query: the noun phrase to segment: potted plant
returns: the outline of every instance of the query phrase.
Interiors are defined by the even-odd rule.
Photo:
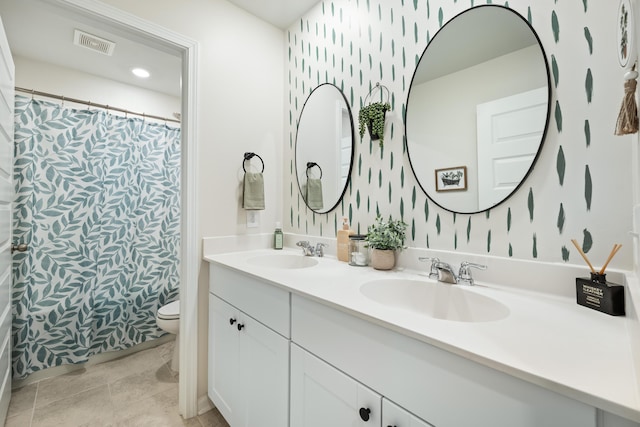
[[[395,264],[395,251],[403,249],[405,241],[405,232],[408,224],[401,220],[393,220],[390,215],[388,221],[383,220],[382,216],[378,216],[373,224],[368,227],[368,232],[365,239],[367,246],[371,248],[371,264],[374,269],[383,270],[389,270],[393,268]]]
[[[380,147],[383,147],[384,136],[385,113],[391,109],[389,102],[376,102],[362,107],[359,112],[359,126],[360,136],[362,139],[366,127],[369,131],[369,133],[372,140],[379,140]]]

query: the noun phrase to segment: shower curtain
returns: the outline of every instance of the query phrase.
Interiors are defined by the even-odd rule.
[[[164,335],[156,326],[155,315],[160,306],[177,298],[179,278],[180,194],[180,130],[134,118],[119,117],[103,111],[78,110],[51,103],[18,96],[16,102],[14,180],[16,193],[14,211],[14,242],[29,244],[27,252],[13,254],[13,373],[16,380],[48,367],[85,362],[93,354],[126,348]]]

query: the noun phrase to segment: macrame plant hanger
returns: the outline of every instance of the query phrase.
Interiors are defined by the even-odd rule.
[[[634,134],[638,132],[639,127],[638,110],[635,97],[636,93],[638,73],[636,70],[636,64],[634,64],[631,70],[625,73],[624,92],[624,96],[616,124],[615,135],[623,135]]]
[[[639,128],[638,110],[636,100],[637,79],[639,74],[636,69],[637,65],[637,55],[635,35],[635,25],[634,12],[632,4],[633,0],[621,0],[618,8],[617,31],[617,54],[619,63],[621,67],[627,70],[624,75],[624,96],[615,127],[615,135],[627,135],[637,133]]]

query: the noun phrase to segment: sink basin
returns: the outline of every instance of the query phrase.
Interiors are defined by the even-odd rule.
[[[314,258],[306,257],[302,255],[284,254],[270,254],[268,255],[261,255],[250,258],[246,261],[250,264],[258,266],[279,269],[298,269],[312,267],[318,264],[318,261]]]
[[[367,282],[361,286],[360,291],[365,297],[383,305],[402,309],[438,319],[461,322],[486,322],[499,320],[508,316],[510,312],[507,306],[491,298],[466,290],[460,285],[453,285],[406,279],[387,279]]]

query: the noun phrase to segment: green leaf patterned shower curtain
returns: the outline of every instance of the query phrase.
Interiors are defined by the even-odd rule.
[[[29,244],[28,252],[13,254],[13,378],[23,378],[33,372],[53,366],[84,362],[93,354],[122,349],[157,338],[164,333],[156,327],[155,316],[159,306],[177,298],[179,276],[180,190],[180,130],[138,119],[114,116],[103,111],[75,110],[52,103],[16,96],[14,181],[16,192],[14,211],[14,242]]]

